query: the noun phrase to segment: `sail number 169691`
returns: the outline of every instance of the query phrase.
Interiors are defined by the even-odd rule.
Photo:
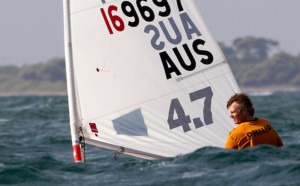
[[[135,4],[131,3],[134,1],[123,1],[121,5],[121,9],[123,14],[128,18],[129,18],[128,25],[128,26],[133,27],[137,27],[139,24],[141,19],[147,22],[151,22],[154,21],[156,14],[154,10],[149,6],[150,0],[135,0]],[[114,5],[110,5],[106,10],[103,8],[100,9],[103,18],[105,22],[107,28],[110,34],[114,34],[113,28],[117,31],[122,32],[125,28],[125,24],[123,18],[113,13],[118,11],[118,7]],[[171,13],[171,8],[167,0],[152,0],[153,4],[161,9],[157,14],[162,17],[166,17],[170,15]],[[181,2],[181,0],[177,0],[178,9],[181,11],[183,10]],[[134,7],[136,6],[137,8]]]

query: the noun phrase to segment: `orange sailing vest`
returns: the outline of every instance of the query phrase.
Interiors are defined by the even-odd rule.
[[[249,147],[252,147],[256,145],[260,145],[265,144],[277,146],[279,147],[283,145],[282,141],[278,134],[268,121],[260,118],[253,121],[248,122],[244,122],[240,124],[234,129],[231,131],[228,137],[227,141],[224,148],[241,149]]]

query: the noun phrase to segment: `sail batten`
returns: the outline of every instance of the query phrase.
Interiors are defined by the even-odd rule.
[[[123,153],[148,159],[156,159],[166,157],[172,157],[192,152],[206,146],[223,147],[228,132],[234,127],[230,123],[225,107],[227,99],[239,89],[229,66],[217,43],[213,38],[195,5],[195,1],[169,0],[156,1],[152,0],[145,1],[133,0],[108,0],[100,2],[99,0],[65,0],[65,44],[71,133],[73,144],[80,146],[83,135],[86,143],[106,149],[118,152],[121,147],[126,149]]]

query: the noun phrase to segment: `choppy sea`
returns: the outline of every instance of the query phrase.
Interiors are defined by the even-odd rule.
[[[74,163],[72,153],[70,136],[67,97],[0,97],[0,185],[17,185],[32,186],[39,185],[43,186],[54,185],[83,185],[87,186],[102,185],[118,186],[153,185],[213,186],[217,185],[244,186],[250,185],[259,186],[300,185],[300,92],[282,92],[263,96],[251,95],[252,99],[256,108],[257,117],[264,117],[270,120],[284,141],[285,146],[281,148],[266,146],[260,146],[253,148],[239,151],[208,147],[200,149],[193,153],[184,156],[154,161],[140,159],[122,155],[114,161],[114,153],[87,146],[87,162],[82,164]]]

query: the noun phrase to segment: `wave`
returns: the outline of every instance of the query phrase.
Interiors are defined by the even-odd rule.
[[[11,185],[123,185],[224,185],[300,185],[299,175],[300,171],[300,122],[300,105],[299,101],[300,95],[296,93],[278,93],[266,96],[252,96],[257,115],[269,119],[282,137],[285,146],[281,148],[269,146],[260,146],[239,151],[212,147],[205,147],[187,155],[152,161],[121,155],[115,161],[113,152],[107,151],[87,145],[86,162],[82,164],[73,163],[68,111],[67,97],[14,97],[0,98],[0,124],[1,128],[0,133],[0,184]]]

